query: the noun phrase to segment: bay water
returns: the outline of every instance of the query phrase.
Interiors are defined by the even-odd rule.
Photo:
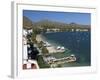
[[[68,66],[72,67],[70,66],[74,67],[72,66],[90,66],[91,64],[91,36],[90,32],[54,32],[52,33],[46,33],[42,34],[48,42],[53,44],[57,46],[63,46],[71,51],[70,54],[74,54],[76,56],[77,60],[75,63],[71,63],[70,65],[70,63],[62,65],[65,67]]]

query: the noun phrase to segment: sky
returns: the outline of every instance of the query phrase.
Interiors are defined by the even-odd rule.
[[[36,22],[42,20],[48,20],[60,22],[65,23],[72,23],[73,22],[74,23],[86,25],[90,25],[91,23],[91,14],[89,13],[81,13],[77,12],[79,13],[73,12],[59,12],[45,11],[41,11],[27,10],[23,10],[23,16],[26,16],[27,17],[34,22]]]

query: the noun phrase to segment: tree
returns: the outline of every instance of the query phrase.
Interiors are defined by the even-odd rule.
[[[37,27],[33,28],[34,35],[35,34],[40,34],[41,33],[41,29],[39,28],[35,28]]]
[[[62,65],[60,64],[58,64],[57,67],[62,67]]]
[[[46,47],[42,47],[42,52],[44,55],[48,55],[49,52]]]
[[[36,43],[37,43],[36,36],[36,34],[32,33],[32,37],[31,37],[33,42]]]
[[[43,41],[41,41],[38,43],[38,47],[41,48],[43,47]]]

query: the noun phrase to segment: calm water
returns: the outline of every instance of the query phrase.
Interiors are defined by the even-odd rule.
[[[67,66],[90,66],[91,62],[91,58],[90,60],[91,56],[91,41],[90,43],[91,39],[90,41],[91,37],[90,32],[58,32],[56,33],[47,33],[43,34],[47,41],[48,40],[50,42],[56,44],[54,45],[59,45],[64,46],[64,47],[69,49],[70,51],[71,49],[71,53],[69,54],[75,54],[77,58],[77,62],[75,63],[70,64],[68,65],[67,63]]]

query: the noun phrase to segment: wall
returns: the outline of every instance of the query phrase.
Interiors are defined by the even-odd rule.
[[[11,80],[10,75],[10,71],[11,69],[10,70],[11,65],[10,67],[11,61],[10,62],[11,58],[11,0],[1,0],[0,5],[0,55],[1,53],[0,58],[0,80]],[[99,38],[100,30],[100,22],[99,24],[100,18],[100,8],[99,1],[95,0],[32,0],[36,3],[51,4],[62,5],[60,4],[66,5],[69,3],[67,2],[72,2],[73,5],[76,5],[77,4],[81,6],[81,5],[92,6],[96,6],[97,8],[97,19],[98,23],[97,21],[98,26],[93,26],[98,30],[94,33],[98,34],[95,36],[95,40],[94,41],[96,42],[97,46],[96,45],[97,51],[97,57],[98,59],[97,58],[98,68],[97,73],[93,74],[81,74],[71,75],[67,75],[63,77],[59,77],[58,79],[58,76],[54,77],[54,80],[99,80],[100,71],[99,66],[100,68],[100,62],[99,62],[100,60],[99,55],[100,57],[99,49],[100,51],[99,47],[100,49],[100,36]],[[51,80],[51,78],[47,77],[49,78],[37,79],[40,80]],[[27,80],[33,80],[31,79],[24,79]]]

